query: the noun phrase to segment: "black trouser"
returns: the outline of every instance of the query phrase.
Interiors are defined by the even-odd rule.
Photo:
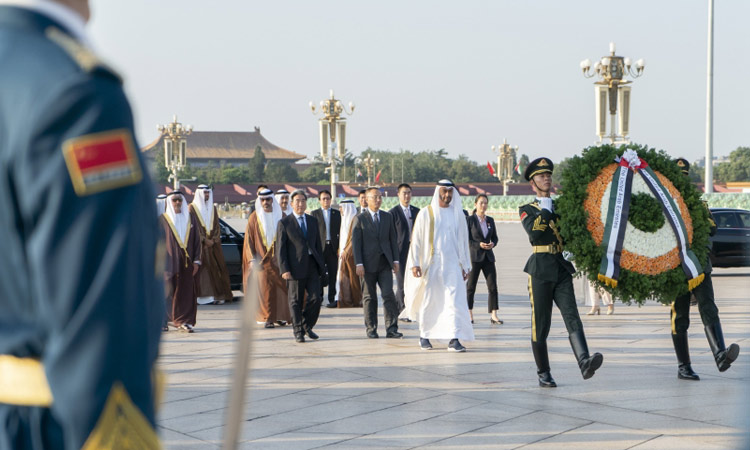
[[[467,297],[469,310],[473,310],[474,302],[474,296],[478,279],[481,271],[483,273],[486,280],[489,293],[488,302],[488,312],[492,313],[494,310],[498,310],[498,300],[497,277],[495,263],[485,259],[483,262],[472,262],[472,267],[468,278],[467,289]]]
[[[406,266],[406,258],[403,258],[400,262],[399,269],[396,273],[397,288],[395,296],[397,308],[399,315],[405,308],[405,302],[404,285]]]
[[[305,330],[312,329],[317,322],[319,315],[322,299],[320,293],[320,276],[317,263],[311,254],[308,263],[308,273],[306,278],[298,280],[287,280],[288,298],[293,328],[295,336],[303,334]],[[305,293],[307,293],[307,299],[305,300]]]
[[[694,294],[698,302],[698,309],[704,326],[711,326],[719,321],[718,309],[715,304],[711,273],[706,273],[703,282],[693,289],[692,293]],[[673,303],[670,311],[671,323],[671,330],[673,335],[687,332],[689,326],[690,292],[677,298]]]
[[[384,316],[384,320],[387,332],[395,332],[398,330],[397,319],[399,314],[393,289],[393,276],[390,264],[384,255],[381,255],[378,270],[375,272],[365,272],[364,279],[363,299],[364,319],[365,325],[368,332],[377,330],[378,321],[377,316],[377,286],[380,287],[383,302]]]
[[[325,248],[323,254],[324,263],[326,267],[328,280],[328,303],[335,303],[336,287],[336,281],[338,269],[338,264],[337,249],[333,248],[329,241],[326,241]],[[320,293],[322,299],[323,296],[323,288],[321,284]]]
[[[532,342],[542,342],[546,341],[550,328],[551,322],[552,304],[555,303],[560,311],[568,333],[572,334],[583,329],[579,315],[573,287],[572,276],[560,265],[557,277],[559,281],[545,281],[529,276],[529,293],[532,310]]]

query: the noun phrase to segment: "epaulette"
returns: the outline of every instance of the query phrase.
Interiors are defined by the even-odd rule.
[[[104,63],[90,50],[75,39],[58,28],[54,27],[48,27],[45,31],[46,37],[56,44],[66,52],[78,65],[84,72],[91,73],[101,71],[114,78],[121,83],[122,81],[120,76]]]

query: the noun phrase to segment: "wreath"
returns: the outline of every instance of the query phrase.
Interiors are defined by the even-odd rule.
[[[555,207],[560,216],[560,227],[566,250],[573,253],[578,271],[599,287],[606,290],[625,303],[636,302],[641,305],[646,299],[654,299],[666,304],[701,283],[708,256],[708,213],[701,200],[699,192],[682,173],[667,153],[635,144],[621,146],[603,145],[585,148],[581,155],[571,158],[562,173],[560,197],[556,201]]]

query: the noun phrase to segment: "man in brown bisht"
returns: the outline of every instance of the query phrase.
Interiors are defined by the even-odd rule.
[[[201,267],[196,277],[197,304],[222,304],[233,299],[229,276],[221,246],[221,232],[218,213],[214,205],[212,189],[208,186],[202,183],[196,190],[196,194],[190,206],[190,213],[199,225],[196,230],[199,234],[202,248]]]
[[[194,278],[201,265],[201,252],[200,235],[197,229],[198,225],[194,217],[189,214],[182,192],[175,191],[168,195],[166,211],[160,218],[160,223],[166,243],[165,284],[166,298],[172,302],[166,306],[168,319],[181,331],[192,333],[196,322],[197,306],[194,282]]]
[[[256,314],[256,320],[258,324],[264,324],[265,328],[274,328],[274,323],[282,326],[291,321],[286,282],[281,278],[275,258],[275,240],[278,223],[284,215],[271,190],[265,189],[258,192],[258,196],[255,203],[255,210],[250,216],[246,227],[243,254],[243,280],[246,296],[249,283],[249,276],[252,271],[258,271],[259,305]]]
[[[337,279],[338,286],[337,293],[337,308],[362,307],[362,286],[360,278],[356,273],[356,265],[354,262],[353,250],[351,240],[351,225],[357,210],[352,200],[343,200],[340,204],[341,220],[339,254],[339,273]]]

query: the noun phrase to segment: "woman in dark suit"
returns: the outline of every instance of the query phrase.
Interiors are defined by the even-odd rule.
[[[468,304],[473,324],[473,308],[475,291],[480,272],[484,274],[487,284],[489,293],[488,304],[488,310],[491,314],[491,323],[497,325],[504,323],[497,315],[498,307],[498,299],[497,278],[493,248],[498,244],[498,239],[494,219],[486,215],[488,200],[486,194],[478,194],[475,200],[475,213],[467,218],[469,233],[469,243],[472,266],[467,283],[467,294]]]

